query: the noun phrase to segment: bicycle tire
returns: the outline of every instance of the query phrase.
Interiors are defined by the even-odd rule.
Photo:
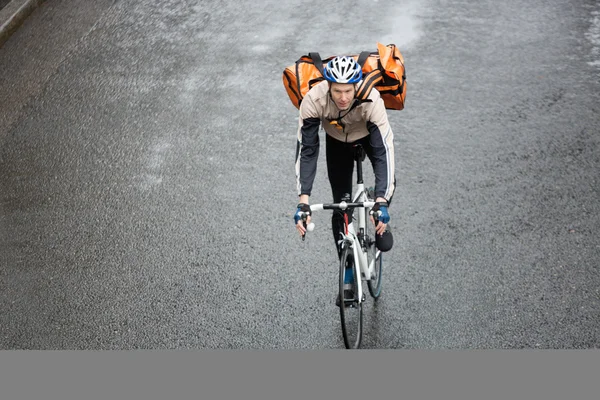
[[[367,248],[367,261],[369,266],[374,257],[375,259],[375,266],[374,275],[367,280],[367,284],[371,297],[376,300],[380,297],[382,284],[382,253],[376,249],[375,238],[376,233],[374,225],[371,222],[369,212],[365,208],[365,219],[367,228],[365,234],[365,241]],[[369,197],[368,201],[372,201]]]
[[[340,314],[342,331],[345,347],[348,349],[359,349],[362,339],[363,317],[363,302],[358,300],[358,293],[354,292],[354,301],[348,303],[344,298],[344,279],[346,267],[348,263],[352,263],[352,270],[355,283],[361,278],[357,270],[357,265],[354,261],[354,256],[351,248],[345,245],[340,261],[339,285],[340,307]]]
[[[381,252],[376,256],[374,274],[367,282],[368,288],[371,295],[374,300],[378,300],[381,294],[382,280],[382,253]],[[377,253],[377,249],[375,247],[373,252]],[[369,257],[369,263],[371,258]]]

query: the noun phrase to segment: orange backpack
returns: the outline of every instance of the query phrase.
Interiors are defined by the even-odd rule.
[[[407,87],[403,56],[394,44],[385,45],[377,43],[378,52],[362,52],[358,55],[352,55],[362,67],[363,73],[363,79],[357,89],[356,97],[362,101],[366,100],[374,86],[379,91],[387,109],[400,110],[404,108]],[[336,56],[332,56],[322,60],[319,53],[310,53],[297,60],[295,64],[287,67],[283,73],[283,83],[290,99],[296,108],[299,108],[302,99],[313,86],[323,80],[323,65]]]

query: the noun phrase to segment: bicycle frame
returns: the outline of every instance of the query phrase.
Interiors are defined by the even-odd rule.
[[[324,210],[328,209],[345,211],[349,209],[358,209],[359,211],[356,220],[357,224],[356,228],[354,222],[348,220],[348,213],[344,212],[345,226],[345,232],[341,232],[342,235],[341,244],[342,249],[348,246],[352,247],[355,262],[358,262],[358,268],[361,272],[361,279],[357,279],[356,286],[358,293],[358,301],[363,303],[363,297],[362,280],[371,280],[375,268],[375,264],[380,251],[375,248],[375,253],[370,263],[368,263],[367,253],[363,246],[367,224],[366,217],[372,207],[376,204],[375,201],[369,201],[362,176],[362,161],[364,158],[364,151],[361,147],[361,154],[356,158],[357,172],[357,187],[351,203],[342,202],[330,204],[314,204],[310,206],[312,211]],[[366,212],[362,212],[362,209],[366,209]]]

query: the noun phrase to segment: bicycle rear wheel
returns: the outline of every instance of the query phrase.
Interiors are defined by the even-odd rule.
[[[362,302],[358,302],[358,296],[356,283],[361,277],[357,270],[357,266],[354,260],[354,256],[351,248],[345,247],[342,252],[342,256],[340,260],[339,286],[340,306],[340,312],[342,332],[346,349],[359,349],[362,338],[363,313]],[[354,282],[353,298],[347,300],[344,295],[344,279],[347,266],[351,268],[353,276]]]

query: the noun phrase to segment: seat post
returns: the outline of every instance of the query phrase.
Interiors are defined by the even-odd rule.
[[[356,144],[354,145],[355,151],[354,157],[356,161],[357,171],[357,184],[363,184],[363,179],[362,162],[365,158],[366,154],[361,144]]]

